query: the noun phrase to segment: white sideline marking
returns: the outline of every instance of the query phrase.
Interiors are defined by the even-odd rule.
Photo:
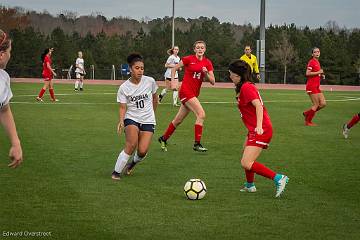
[[[110,92],[99,93],[83,93],[79,92],[81,93],[59,93],[61,94],[55,93],[56,96],[64,96],[79,95],[77,96],[84,95],[115,95],[116,97],[117,93],[117,92],[108,93]],[[36,98],[37,97],[37,93],[36,95],[32,94],[28,95],[17,95],[14,97],[32,97]]]
[[[61,102],[61,99],[60,102],[55,103],[50,101],[51,100],[44,102],[37,102],[35,98],[36,98],[37,95],[30,94],[28,95],[15,95],[14,98],[21,97],[34,97],[34,101],[33,102],[25,101],[15,101],[10,103],[17,104],[44,104],[77,105],[117,105],[119,104],[115,102],[107,103],[99,103],[93,102],[95,103],[83,102]],[[56,96],[75,96],[75,95],[79,96],[84,95],[112,95],[116,96],[118,94],[115,92],[97,92],[93,93],[85,92],[73,92],[71,93],[64,93],[56,94]],[[338,95],[334,97],[338,97],[340,96],[346,99],[326,99],[327,102],[341,102],[356,101],[360,100],[360,97],[349,96],[343,95]],[[266,103],[294,103],[309,102],[308,98],[307,100],[271,100],[263,101]],[[210,101],[201,101],[201,103],[206,104],[236,104],[236,102],[220,101],[216,102]],[[158,105],[171,105],[171,103],[162,103]],[[282,93],[277,93],[280,94]]]
[[[111,103],[100,103],[76,102],[55,102],[57,103],[51,102],[41,102],[37,102],[34,98],[34,102],[18,101],[11,102],[11,104],[29,104],[46,105],[50,104],[55,105],[117,105],[119,104],[115,102]],[[266,103],[292,103],[309,102],[309,100],[300,100],[302,101],[294,100],[291,101],[287,100],[270,100],[268,101],[263,101]],[[329,102],[340,102],[359,101],[360,99],[360,98],[349,98],[347,99],[341,99],[335,100],[337,99],[331,99],[325,101]],[[215,102],[203,101],[200,103],[207,104],[236,104],[236,102]],[[163,104],[158,104],[161,105],[172,105],[172,103],[161,103]]]

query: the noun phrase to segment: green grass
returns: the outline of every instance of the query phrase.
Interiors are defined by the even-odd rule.
[[[51,232],[51,239],[262,239],[360,239],[359,173],[360,167],[359,155],[360,125],[351,129],[350,138],[346,141],[341,134],[341,126],[360,110],[360,101],[331,101],[360,96],[359,92],[325,92],[329,105],[314,118],[319,127],[303,127],[302,111],[310,106],[310,102],[304,91],[267,90],[261,92],[275,129],[271,147],[261,154],[259,161],[276,171],[287,174],[291,179],[285,193],[279,200],[274,198],[275,187],[270,180],[257,176],[256,181],[258,192],[254,194],[239,193],[239,189],[245,180],[239,161],[246,132],[234,103],[203,104],[207,114],[203,137],[204,146],[209,148],[208,153],[196,153],[192,151],[194,118],[191,114],[169,140],[168,152],[161,152],[157,141],[178,109],[166,104],[160,105],[157,112],[158,125],[147,159],[136,167],[133,177],[125,177],[119,182],[112,181],[110,177],[116,159],[124,144],[124,136],[118,137],[116,131],[118,108],[116,101],[117,86],[86,86],[85,92],[74,93],[71,85],[56,85],[56,91],[61,102],[44,104],[34,103],[34,97],[40,88],[39,84],[11,84],[15,96],[11,105],[22,142],[25,160],[22,166],[15,170],[6,168],[9,144],[4,132],[0,130],[0,233],[24,231]],[[189,178],[202,178],[209,189],[204,199],[199,201],[186,201],[182,188]],[[229,89],[202,89],[201,100],[205,102],[234,102],[234,92]],[[169,103],[171,96],[166,96],[165,103]]]

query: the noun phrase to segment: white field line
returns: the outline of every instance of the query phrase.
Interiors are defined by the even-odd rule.
[[[117,105],[119,104],[115,102],[109,103],[102,103],[74,102],[58,102],[54,103],[49,101],[50,102],[38,102],[37,103],[35,98],[33,102],[21,101],[15,101],[10,103],[13,104],[30,104],[45,105],[49,104],[64,105]],[[266,103],[294,103],[309,102],[309,100],[271,100],[267,101],[263,101]],[[359,101],[360,99],[360,98],[349,98],[345,99],[328,99],[325,101],[330,102],[342,102]],[[236,102],[227,102],[223,101],[219,102],[205,101],[200,102],[203,104],[236,104]],[[159,105],[171,105],[171,103],[163,103]]]

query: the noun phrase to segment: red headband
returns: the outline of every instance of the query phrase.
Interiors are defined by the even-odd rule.
[[[4,37],[0,44],[0,47],[6,40],[7,36],[5,32],[2,33],[4,33]]]

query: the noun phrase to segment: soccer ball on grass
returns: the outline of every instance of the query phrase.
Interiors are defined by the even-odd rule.
[[[184,187],[184,192],[186,196],[189,200],[199,200],[203,198],[206,194],[207,189],[205,184],[202,180],[198,179],[191,179],[187,181]]]

